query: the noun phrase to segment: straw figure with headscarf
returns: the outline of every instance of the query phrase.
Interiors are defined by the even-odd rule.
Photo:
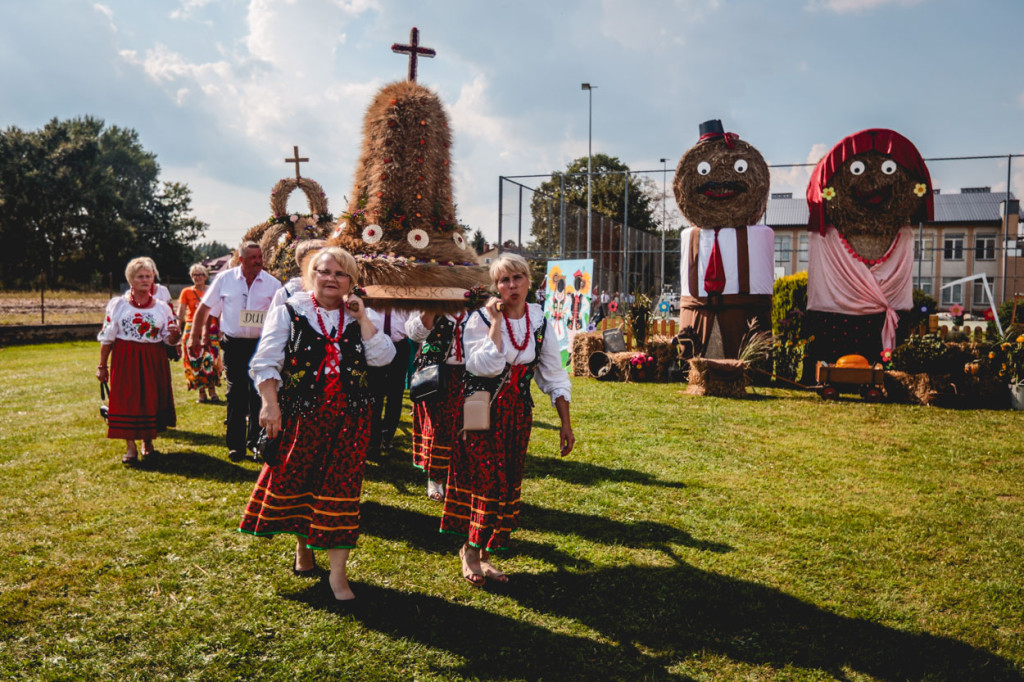
[[[748,334],[752,319],[761,331],[769,330],[774,268],[774,234],[771,228],[756,223],[764,214],[769,192],[769,174],[767,164],[757,149],[733,133],[725,131],[720,120],[709,120],[700,125],[698,142],[683,155],[677,167],[673,187],[678,207],[692,225],[681,234],[681,267],[680,328],[692,328],[698,337],[705,356],[711,358],[737,358],[744,335]]]
[[[915,146],[900,134],[888,129],[868,129],[844,138],[815,166],[806,192],[809,210],[808,309],[803,331],[814,339],[806,349],[810,360],[832,362],[844,355],[857,354],[875,362],[884,349],[893,349],[906,334],[906,325],[900,325],[901,313],[913,307],[912,284],[914,239],[910,224],[931,221],[934,213],[931,181],[927,167]]]

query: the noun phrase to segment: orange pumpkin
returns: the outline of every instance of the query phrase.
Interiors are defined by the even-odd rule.
[[[870,368],[870,364],[866,358],[860,355],[852,354],[840,357],[837,361],[835,366],[838,367],[861,368]]]

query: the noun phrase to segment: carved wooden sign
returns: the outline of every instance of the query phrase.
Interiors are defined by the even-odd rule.
[[[377,299],[433,300],[462,301],[466,300],[467,290],[463,288],[451,287],[417,286],[385,285],[368,285],[363,287],[366,293],[366,298]]]

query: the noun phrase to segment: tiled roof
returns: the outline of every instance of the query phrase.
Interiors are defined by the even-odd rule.
[[[935,219],[933,223],[958,223],[962,222],[977,223],[989,222],[1000,223],[999,205],[1006,197],[1004,192],[996,193],[969,193],[939,194],[934,196],[935,210]],[[768,203],[765,223],[770,226],[807,226],[808,212],[806,201],[803,197],[790,199],[770,199]],[[1016,198],[1011,191],[1010,198]],[[1024,212],[1022,212],[1022,221],[1024,221]]]

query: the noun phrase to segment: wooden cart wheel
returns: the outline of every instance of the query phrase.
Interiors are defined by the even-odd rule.
[[[827,386],[821,389],[821,396],[824,400],[828,400],[832,401],[837,400],[839,395],[838,391],[835,387],[831,386]]]
[[[881,391],[876,387],[870,387],[865,393],[865,399],[871,402],[878,402],[882,400],[883,395]]]

